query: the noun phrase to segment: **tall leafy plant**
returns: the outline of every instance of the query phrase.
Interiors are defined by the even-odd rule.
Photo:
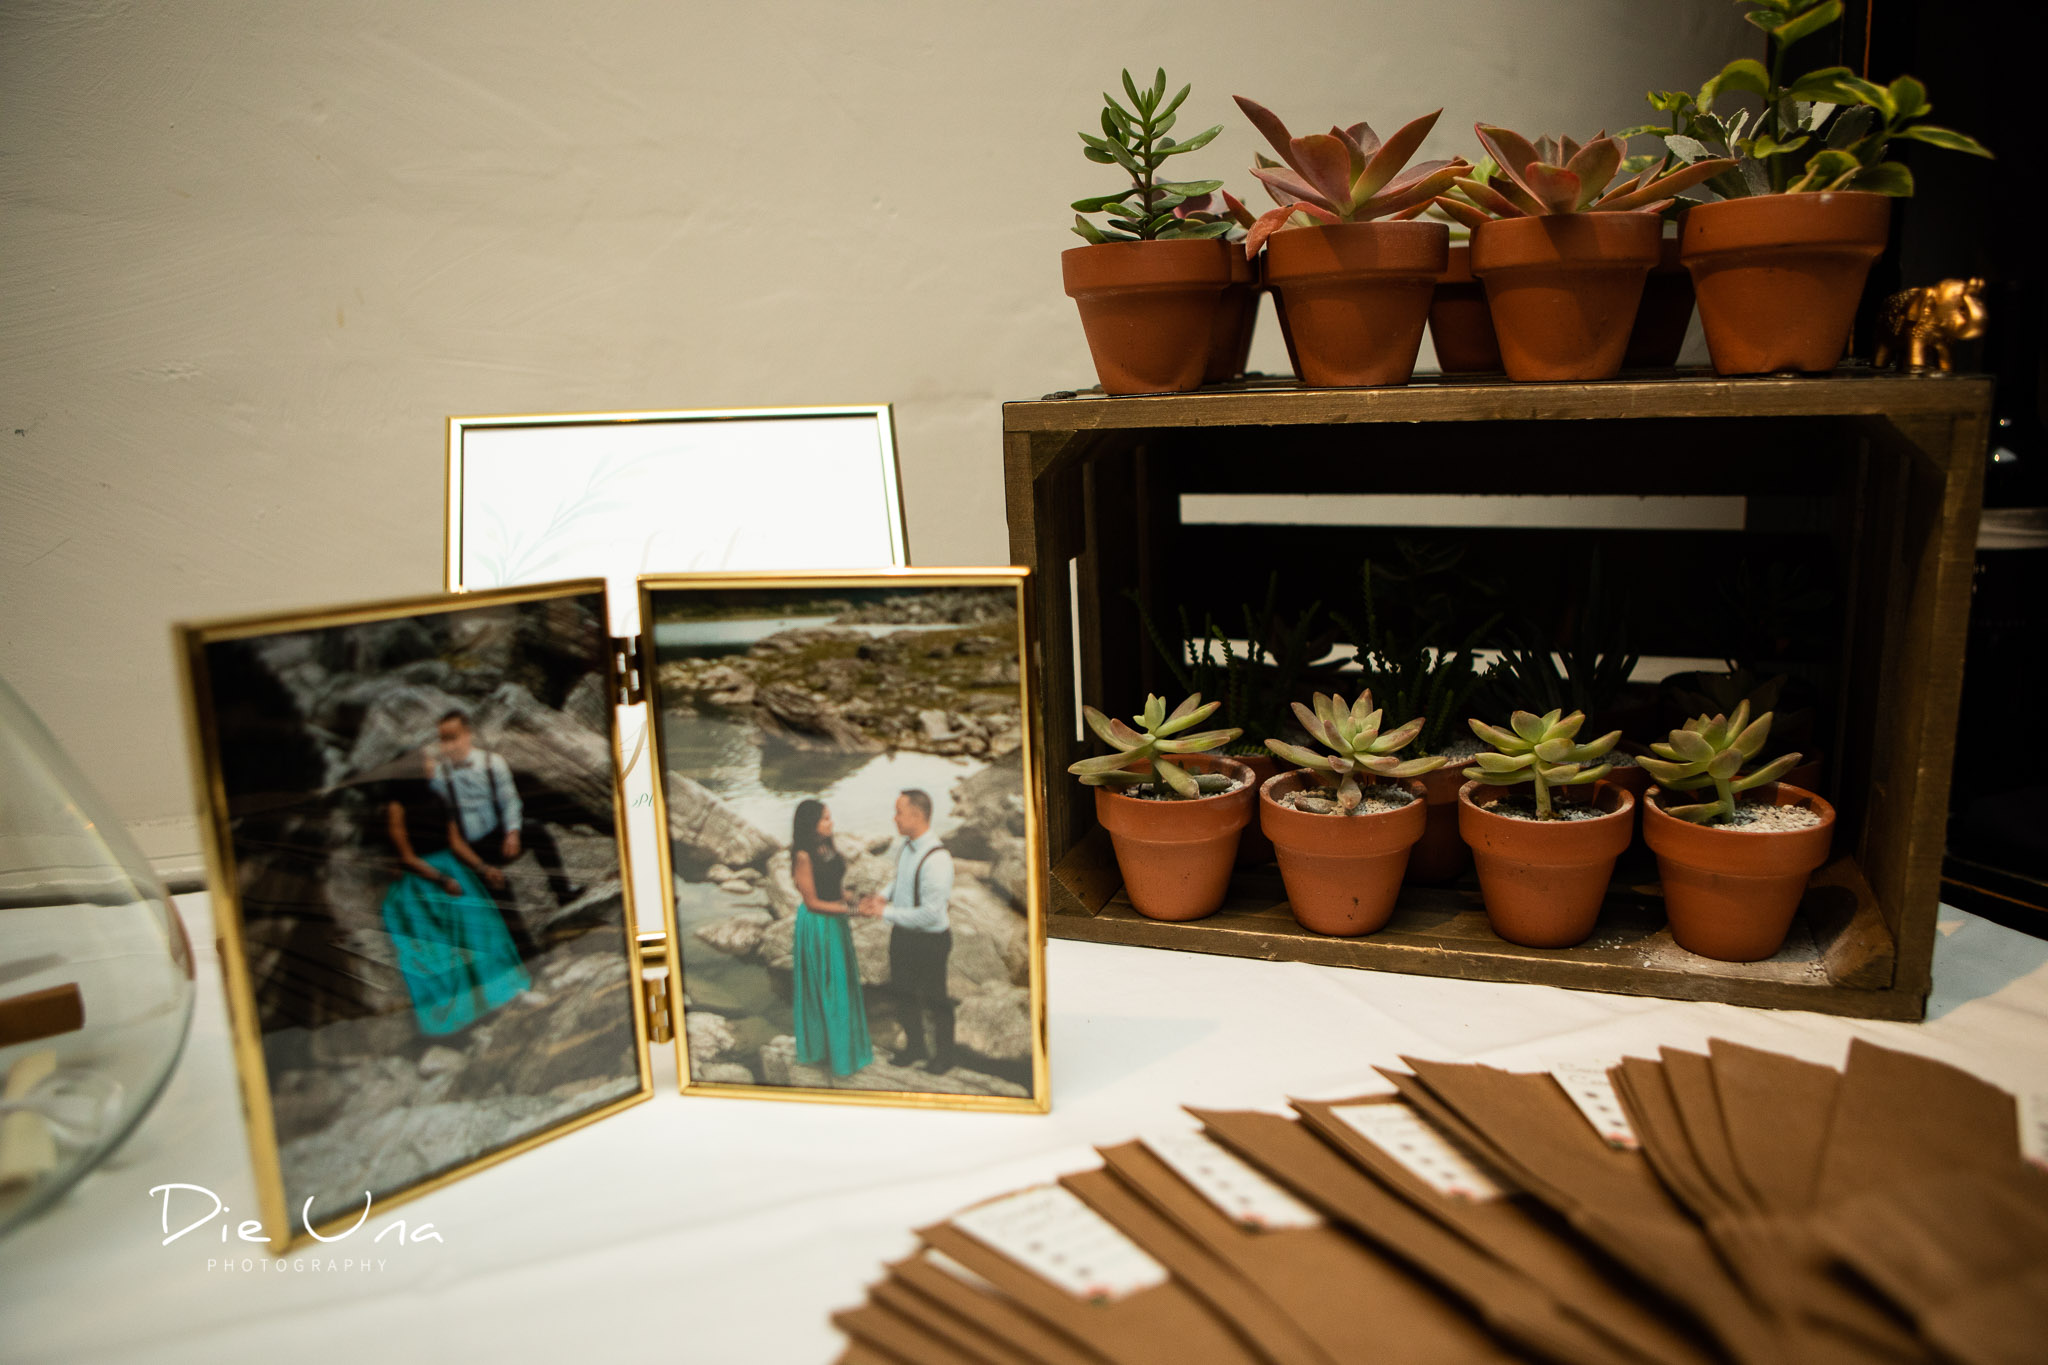
[[[1106,92],[1099,120],[1103,136],[1080,133],[1086,158],[1094,163],[1119,166],[1132,178],[1129,186],[1117,192],[1074,201],[1076,216],[1073,231],[1091,243],[1218,238],[1232,230],[1233,218],[1192,211],[1207,207],[1208,197],[1221,189],[1221,180],[1170,181],[1160,178],[1168,159],[1202,148],[1222,132],[1221,124],[1179,142],[1169,135],[1192,85],[1185,85],[1168,101],[1165,96],[1168,81],[1162,67],[1149,87],[1138,88],[1127,69],[1121,77],[1129,108]],[[1107,228],[1098,226],[1083,215],[1107,213]]]
[[[1683,91],[1650,92],[1648,100],[1668,121],[1629,129],[1622,136],[1655,135],[1671,155],[1688,164],[1730,158],[1735,164],[1710,176],[1690,198],[1735,198],[1766,194],[1856,190],[1908,197],[1915,187],[1908,167],[1886,159],[1893,142],[1918,142],[1989,159],[1993,153],[1969,136],[1924,121],[1932,109],[1923,83],[1905,74],[1882,86],[1838,65],[1787,77],[1787,56],[1791,46],[1836,24],[1843,14],[1842,0],[1738,0],[1748,8],[1744,18],[1766,35],[1766,59],[1742,58],[1730,62],[1694,95]],[[1762,108],[1724,112],[1716,107],[1727,95],[1755,96]]]

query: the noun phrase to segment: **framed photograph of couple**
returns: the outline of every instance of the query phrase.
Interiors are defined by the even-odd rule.
[[[1048,1109],[1040,788],[1030,737],[1039,717],[1026,646],[1027,570],[907,570],[854,573],[738,573],[643,577],[639,582],[643,681],[654,737],[664,882],[673,892],[669,939],[677,1011],[678,1063],[686,1093],[1040,1112]]]
[[[356,1227],[366,1216],[643,1100],[653,1093],[631,887],[622,853],[615,658],[601,579],[179,627],[215,916],[265,1235],[273,1251]]]

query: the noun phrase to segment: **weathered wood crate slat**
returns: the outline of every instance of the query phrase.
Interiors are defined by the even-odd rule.
[[[1004,405],[1006,498],[1013,560],[1036,569],[1048,855],[1054,936],[1254,957],[1891,1018],[1920,1018],[1929,988],[1938,884],[1991,395],[1990,380],[1849,372],[1829,377],[1723,380],[1702,374],[1565,385],[1423,380],[1402,389],[1310,390],[1275,381],[1145,399],[1064,395]],[[1158,924],[1131,911],[1087,792],[1063,773],[1090,745],[1076,737],[1076,692],[1114,704],[1168,686],[1139,625],[1139,606],[1165,603],[1184,492],[1539,492],[1780,494],[1790,490],[1838,555],[1841,684],[1826,745],[1839,820],[1833,861],[1814,876],[1787,949],[1765,964],[1720,964],[1679,950],[1665,931],[1654,865],[1637,852],[1619,867],[1594,938],[1571,950],[1520,949],[1490,934],[1472,878],[1446,889],[1407,888],[1388,928],[1360,939],[1327,939],[1295,924],[1273,868],[1240,873],[1221,912],[1193,924]]]

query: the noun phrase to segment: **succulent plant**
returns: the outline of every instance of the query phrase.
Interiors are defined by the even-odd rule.
[[[1175,212],[1220,190],[1221,180],[1170,182],[1157,178],[1168,158],[1203,148],[1223,130],[1219,124],[1180,142],[1167,134],[1192,86],[1185,86],[1169,101],[1165,101],[1166,75],[1162,67],[1150,87],[1138,88],[1127,70],[1122,73],[1122,86],[1133,107],[1128,109],[1106,92],[1100,120],[1104,137],[1081,133],[1085,156],[1094,163],[1119,165],[1131,176],[1131,186],[1119,192],[1075,201],[1071,207],[1077,211],[1073,231],[1091,243],[1217,238],[1229,232],[1232,220],[1208,214]],[[1108,213],[1108,230],[1091,223],[1083,214]]]
[[[1722,823],[1735,813],[1737,793],[1776,781],[1798,764],[1802,755],[1790,752],[1746,774],[1741,770],[1764,749],[1774,716],[1768,711],[1752,721],[1746,699],[1729,715],[1700,715],[1670,733],[1669,741],[1651,745],[1655,757],[1640,757],[1639,762],[1666,791],[1693,792],[1712,786],[1717,797],[1713,802],[1662,808],[1666,814],[1695,823]]]
[[[1165,698],[1150,694],[1141,713],[1134,717],[1136,729],[1087,705],[1083,709],[1088,726],[1117,752],[1077,761],[1067,769],[1085,785],[1121,787],[1155,782],[1184,799],[1226,790],[1233,780],[1219,773],[1191,773],[1169,757],[1217,750],[1243,733],[1235,728],[1185,734],[1217,710],[1221,702],[1203,703],[1200,694],[1194,694],[1168,713]]]
[[[1258,217],[1247,232],[1246,253],[1254,256],[1272,233],[1290,226],[1363,222],[1383,217],[1410,218],[1420,214],[1469,167],[1462,157],[1407,165],[1440,116],[1440,110],[1409,122],[1383,142],[1365,122],[1303,137],[1292,137],[1284,123],[1266,107],[1239,95],[1235,101],[1282,159],[1278,163],[1257,152],[1252,174],[1268,187],[1278,207]]]
[[[1306,769],[1322,788],[1334,793],[1340,813],[1348,814],[1361,803],[1364,793],[1358,775],[1399,778],[1416,776],[1444,766],[1441,756],[1401,760],[1393,756],[1419,735],[1425,722],[1419,716],[1391,731],[1381,734],[1382,711],[1373,706],[1372,693],[1367,689],[1348,707],[1340,696],[1316,693],[1311,708],[1295,702],[1293,709],[1304,731],[1328,752],[1324,753],[1275,739],[1266,740],[1266,746],[1275,756]]]
[[[1464,769],[1465,777],[1496,787],[1533,783],[1538,819],[1556,818],[1550,789],[1593,782],[1606,775],[1613,765],[1585,766],[1606,755],[1621,738],[1618,730],[1586,743],[1573,742],[1586,717],[1577,711],[1568,715],[1554,709],[1540,716],[1526,711],[1514,711],[1507,730],[1473,719],[1469,722],[1474,733],[1497,752],[1480,752],[1475,766]]]
[[[1750,7],[1744,18],[1767,34],[1767,64],[1748,57],[1731,62],[1694,96],[1685,92],[1651,92],[1649,102],[1669,118],[1669,126],[1645,125],[1622,135],[1652,134],[1682,161],[1700,164],[1709,159],[1733,159],[1735,169],[1718,172],[1706,182],[1707,197],[1731,198],[1772,193],[1854,189],[1899,196],[1911,196],[1914,182],[1906,166],[1884,160],[1892,140],[1916,141],[1989,159],[1993,154],[1969,136],[1922,121],[1931,110],[1923,83],[1906,74],[1884,86],[1863,78],[1844,66],[1823,68],[1786,80],[1784,66],[1788,47],[1835,24],[1843,14],[1842,0],[1741,0]],[[1761,112],[1715,113],[1716,99],[1727,93],[1747,93],[1762,100]]]
[[[1593,212],[1661,212],[1682,191],[1734,166],[1733,160],[1711,158],[1670,169],[1667,158],[1613,184],[1626,154],[1625,140],[1602,133],[1582,145],[1567,137],[1530,140],[1508,129],[1477,123],[1474,130],[1496,171],[1485,179],[1462,175],[1454,181],[1458,194],[1439,197],[1437,207],[1469,228],[1494,219]]]

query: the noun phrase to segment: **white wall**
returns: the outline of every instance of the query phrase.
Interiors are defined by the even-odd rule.
[[[167,625],[174,620],[434,591],[441,584],[443,420],[448,414],[894,401],[913,555],[922,564],[1005,562],[998,403],[1094,380],[1076,317],[1058,282],[1070,199],[1115,188],[1074,139],[1123,64],[1195,83],[1183,126],[1227,128],[1188,168],[1246,189],[1254,137],[1228,96],[1258,97],[1304,132],[1365,117],[1383,132],[1441,103],[1446,111],[1425,156],[1468,152],[1474,119],[1580,135],[1643,121],[1645,90],[1698,82],[1754,43],[1730,0],[1492,0],[1124,3],[538,3],[504,0],[0,0],[0,669],[159,855],[195,847]],[[1253,364],[1283,370],[1284,355],[1268,330]]]

